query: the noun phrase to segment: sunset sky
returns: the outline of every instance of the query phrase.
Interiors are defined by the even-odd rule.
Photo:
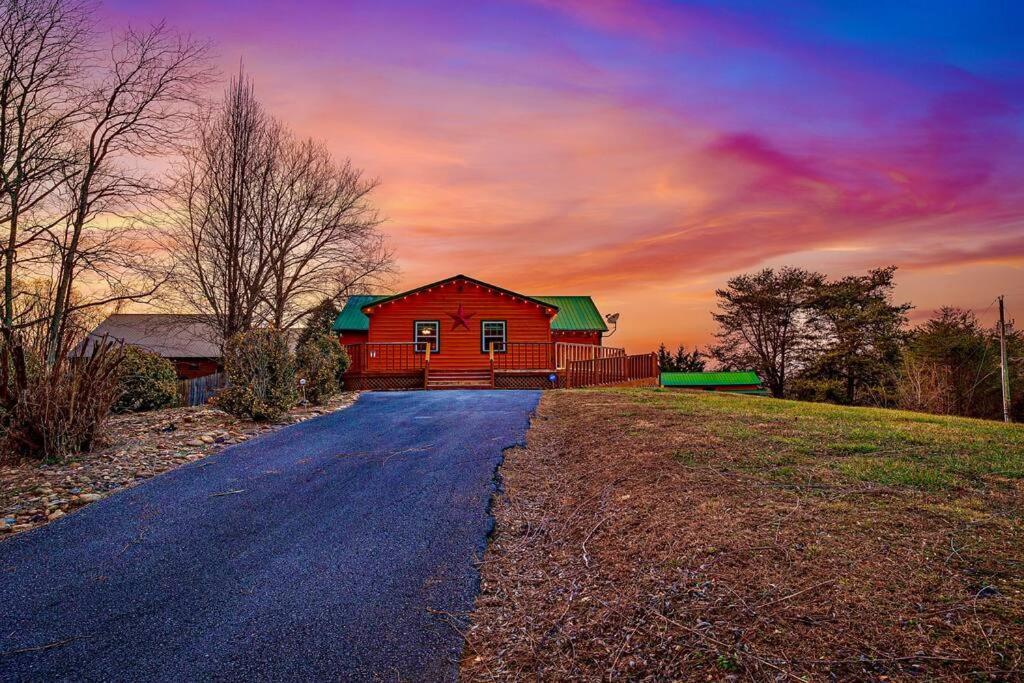
[[[401,268],[400,289],[460,272],[529,294],[593,294],[603,312],[622,312],[620,331],[607,343],[645,352],[659,341],[703,345],[711,339],[714,290],[733,274],[769,265],[796,264],[838,275],[897,263],[900,298],[916,304],[915,319],[946,303],[975,309],[991,322],[990,302],[1000,292],[1024,322],[1024,5],[1018,2],[842,1],[831,10],[811,2],[633,2],[610,0],[524,0],[520,2],[407,2],[119,0],[104,5],[112,26],[166,19],[177,28],[213,41],[225,78],[243,61],[267,107],[300,134],[314,136],[382,182],[377,198]]]

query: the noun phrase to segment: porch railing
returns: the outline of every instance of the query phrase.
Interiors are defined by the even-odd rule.
[[[548,342],[506,342],[503,350],[500,344],[495,346],[494,361],[493,368],[499,371],[522,370],[549,370],[554,369],[554,354],[553,345]]]
[[[371,342],[345,345],[350,358],[349,373],[419,371],[424,369],[427,362],[426,346],[428,342],[397,342],[391,343]]]
[[[614,356],[589,360],[572,361],[568,364],[565,375],[565,387],[570,388],[577,388],[617,384],[646,383],[656,384],[660,373],[656,354],[652,354]]]
[[[491,365],[493,370],[501,372],[539,370],[543,371],[566,370],[577,362],[602,361],[628,358],[624,349],[585,344],[557,342],[507,342],[503,345],[496,345],[493,355],[493,363],[489,363],[490,353],[482,354],[481,365]],[[427,353],[427,342],[366,342],[346,345],[351,362],[349,372],[355,374],[379,372],[386,373],[424,371],[431,363],[431,354]],[[608,368],[620,366],[606,363]]]
[[[576,361],[625,356],[625,349],[620,348],[600,346],[591,344],[558,342],[555,345],[556,367],[560,369],[567,368],[569,363]]]

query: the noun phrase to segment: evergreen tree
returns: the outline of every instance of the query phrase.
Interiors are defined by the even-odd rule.
[[[870,270],[867,275],[857,275],[817,283],[809,309],[811,326],[814,331],[815,347],[822,350],[810,361],[807,376],[836,382],[839,390],[837,398],[848,405],[858,402],[860,390],[878,385],[890,378],[899,359],[905,336],[906,313],[913,307],[909,304],[892,303],[896,266]]]
[[[704,372],[706,365],[705,356],[699,349],[695,349],[691,352],[686,351],[684,345],[680,344],[676,351],[672,362],[677,371],[682,372]]]
[[[668,350],[665,344],[662,341],[657,350],[657,355],[659,367],[662,372],[671,372],[676,370],[673,356]]]
[[[340,312],[332,299],[326,298],[307,312],[305,319],[305,327],[298,336],[296,346],[301,346],[313,339],[331,333],[331,328]]]

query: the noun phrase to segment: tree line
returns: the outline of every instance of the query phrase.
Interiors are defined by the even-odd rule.
[[[945,306],[920,325],[910,327],[908,317],[912,304],[894,300],[896,266],[873,269],[864,274],[831,279],[824,274],[794,267],[769,268],[731,278],[723,288],[716,290],[717,309],[712,315],[717,325],[716,342],[707,353],[723,369],[755,369],[773,396],[856,405],[871,405],[995,419],[1002,415],[999,367],[999,342],[996,330],[983,327],[973,312]],[[1019,418],[1024,412],[1024,367],[1018,362],[1011,364],[1012,413]],[[1019,361],[1024,354],[1024,337],[1012,331],[1008,336],[1009,355]]]
[[[391,272],[393,260],[378,230],[380,219],[370,197],[378,183],[344,159],[334,159],[321,141],[301,138],[263,108],[250,78],[240,71],[218,102],[204,99],[216,77],[209,60],[210,46],[158,24],[144,30],[128,28],[112,34],[99,30],[95,5],[75,0],[4,0],[0,5],[0,209],[3,281],[1,334],[8,345],[16,335],[39,345],[50,364],[79,337],[82,327],[100,314],[128,303],[160,301],[175,308],[213,316],[224,337],[257,326],[296,327],[319,300],[339,300],[352,290],[374,286]]]
[[[0,313],[0,432],[8,431],[11,421],[44,419],[72,420],[72,405],[103,394],[77,378],[108,379],[122,356],[115,352],[94,353],[97,368],[69,362],[87,331],[103,316],[130,303],[156,304],[212,320],[220,342],[253,328],[291,329],[350,294],[378,286],[393,271],[393,259],[379,230],[381,219],[371,199],[378,182],[346,160],[333,157],[322,142],[296,135],[258,101],[252,80],[241,69],[219,100],[208,95],[218,79],[210,58],[211,46],[159,23],[143,29],[126,28],[112,32],[100,26],[98,7],[89,0],[0,0],[0,269],[3,273]],[[88,442],[95,424],[82,425]]]

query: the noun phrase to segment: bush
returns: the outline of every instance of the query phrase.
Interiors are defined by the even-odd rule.
[[[342,381],[342,376],[349,366],[349,359],[347,353],[333,336],[322,334],[311,338],[297,348],[297,362],[299,377],[306,380],[305,391],[306,398],[318,406],[339,392]]]
[[[260,421],[277,419],[297,403],[295,365],[289,349],[287,335],[276,329],[261,328],[239,333],[228,340],[224,352],[224,363],[228,386],[211,399],[215,405],[230,413]]]
[[[0,451],[3,457],[15,460],[26,458],[48,462],[57,462],[73,454],[90,451],[102,433],[102,429],[120,392],[118,371],[125,351],[105,339],[93,345],[89,355],[71,360],[62,353],[50,367],[20,346],[5,348],[0,354],[0,359],[7,381],[0,381],[0,403],[3,407],[4,428]]]
[[[119,379],[121,395],[114,407],[114,412],[143,411],[166,408],[178,405],[177,374],[173,364],[166,359],[155,354],[133,347],[127,347],[125,351],[125,357],[119,369]]]
[[[845,386],[841,381],[832,379],[823,379],[803,377],[797,377],[789,382],[786,391],[786,398],[804,401],[840,404],[845,401]]]
[[[297,338],[297,348],[302,346],[314,338],[324,335],[329,335],[333,324],[340,312],[332,299],[325,299],[307,312],[305,319],[306,326],[302,329]]]

